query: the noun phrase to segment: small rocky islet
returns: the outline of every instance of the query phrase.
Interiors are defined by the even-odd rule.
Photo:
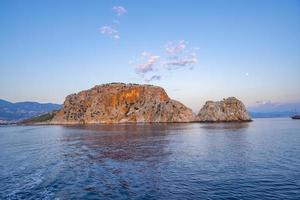
[[[229,98],[214,102],[215,101],[207,101],[203,107],[201,109],[198,114],[198,120],[202,122],[224,122],[245,121],[251,121],[251,118],[244,105],[241,101],[234,97],[229,97]]]
[[[128,123],[151,122],[224,122],[239,122],[252,121],[243,103],[237,99],[233,97],[228,98],[218,102],[214,102],[210,101],[206,102],[197,115],[191,109],[179,102],[170,98],[163,88],[151,85],[116,83],[110,83],[96,86],[88,90],[85,90],[78,93],[67,96],[61,109],[54,113],[52,118],[42,123],[51,124],[90,124],[113,123]]]

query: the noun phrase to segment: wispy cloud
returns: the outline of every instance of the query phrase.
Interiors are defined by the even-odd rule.
[[[256,104],[261,105],[274,104],[274,103],[269,100],[267,101],[256,101]]]
[[[186,49],[187,45],[186,41],[182,40],[181,40],[177,42],[168,42],[165,46],[165,50],[168,54],[173,55],[174,55],[178,54],[182,52]]]
[[[156,54],[154,55],[146,51],[141,53],[141,59],[137,59],[139,64],[135,64],[135,72],[141,76],[145,80],[143,81],[149,82],[162,79],[162,74],[169,73],[168,71],[180,69],[193,69],[194,65],[198,62],[196,51],[199,49],[188,47],[188,43],[184,40],[180,40],[176,42],[168,42],[164,47],[165,54],[161,56]]]
[[[100,32],[103,34],[105,34],[110,36],[115,39],[120,39],[120,38],[119,34],[117,30],[109,26],[103,26],[100,28]]]
[[[106,25],[100,28],[100,32],[103,34],[110,36],[110,37],[118,40],[119,38],[120,40],[120,35],[117,29],[114,28],[110,26]],[[122,6],[115,6],[112,8],[113,12],[114,12],[119,16],[121,16],[127,13],[127,10]],[[117,26],[120,22],[119,20],[113,20],[113,22],[111,22],[115,25],[113,26]]]
[[[167,61],[163,62],[163,65],[167,66],[168,71],[169,70],[172,70],[188,66],[190,66],[197,63],[198,61],[195,53],[192,54],[186,57],[181,58],[175,57],[177,58],[173,58]],[[190,69],[192,69],[191,67]]]
[[[184,40],[179,40],[181,41],[173,42],[168,42],[165,46],[165,52],[169,55],[166,60],[161,63],[165,66],[167,66],[168,71],[169,70],[173,70],[186,67],[187,66],[189,66],[189,70],[190,69],[194,68],[192,66],[198,62],[197,55],[195,52],[198,51],[194,48],[188,48],[188,43]]]
[[[143,52],[141,56],[142,56],[142,61],[143,63],[137,65],[136,68],[136,73],[140,74],[144,74],[148,72],[153,71],[154,68],[153,67],[155,63],[159,60],[160,56],[152,55],[151,53],[147,52]]]
[[[161,76],[159,75],[154,75],[149,78],[144,80],[147,82],[149,82],[157,80],[161,80]]]
[[[111,9],[119,16],[121,16],[127,13],[127,10],[122,6],[115,6]]]

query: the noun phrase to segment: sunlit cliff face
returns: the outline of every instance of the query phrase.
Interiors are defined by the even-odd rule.
[[[144,88],[134,88],[136,89],[132,89],[125,91],[123,91],[112,96],[111,99],[111,106],[114,107],[120,102],[125,102],[131,104],[131,103],[135,103],[141,100],[145,94]],[[159,96],[159,100],[162,101],[167,101],[169,98],[166,93],[162,90],[157,90],[153,95],[155,96]]]
[[[69,95],[66,99],[63,107],[56,115],[53,120],[53,122],[62,123],[108,123],[131,122],[171,122],[190,121],[194,119],[194,115],[191,110],[180,103],[170,99],[163,88],[155,86],[149,85],[126,84],[120,83],[114,83],[112,84],[106,84],[95,87],[89,90],[83,91],[77,94]]]
[[[140,96],[140,92],[139,89],[133,89],[128,91],[122,92],[113,96],[112,97],[112,106],[115,106],[116,104],[116,100],[117,98],[119,102],[120,102],[124,101],[128,103],[134,103],[138,101]]]

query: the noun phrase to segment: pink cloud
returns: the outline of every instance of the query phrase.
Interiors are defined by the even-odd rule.
[[[171,42],[167,43],[165,47],[165,51],[169,54],[173,55],[178,54],[182,52],[186,49],[187,45],[187,43],[183,40],[181,40],[177,42]]]
[[[140,74],[144,74],[148,72],[153,71],[153,67],[156,62],[157,62],[160,57],[158,56],[153,55],[147,52],[143,52],[142,55],[143,60],[146,60],[142,63],[137,65],[136,70],[136,72]]]
[[[121,16],[127,13],[127,10],[122,6],[115,6],[114,5],[113,10],[118,16]]]
[[[120,39],[120,38],[119,34],[117,30],[112,28],[113,27],[107,26],[103,26],[100,28],[100,32],[103,34],[108,35],[115,39]]]
[[[149,79],[145,79],[146,82],[149,82],[157,80],[161,80],[161,76],[159,75],[155,75],[151,76]]]

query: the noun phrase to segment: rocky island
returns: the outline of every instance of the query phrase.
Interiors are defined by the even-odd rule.
[[[246,121],[251,121],[251,119],[243,103],[236,98],[234,97],[230,97],[224,100],[215,102],[211,101],[207,101],[198,114],[198,121],[203,122],[230,122],[235,121],[239,122]]]
[[[233,97],[228,98],[218,102],[208,101],[199,112],[197,116],[190,108],[177,101],[170,98],[163,88],[157,86],[136,84],[114,83],[110,83],[96,86],[88,90],[85,90],[78,93],[67,96],[61,109],[55,112],[38,117],[31,120],[27,120],[26,123],[63,124],[89,124],[112,123],[124,123],[153,122],[231,122],[236,121],[240,122],[247,121],[251,121],[249,116],[243,103],[237,99]]]
[[[139,122],[190,122],[195,120],[195,114],[188,108],[181,103],[177,101],[170,99],[162,87],[150,85],[128,84],[120,83],[110,83],[96,86],[88,90],[82,91],[77,94],[73,94],[66,97],[63,107],[58,111],[50,122],[53,124],[71,124],[110,123]]]

